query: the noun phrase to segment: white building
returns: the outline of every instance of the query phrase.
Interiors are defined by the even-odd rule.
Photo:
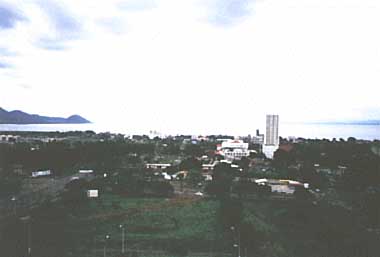
[[[217,145],[217,153],[223,156],[228,160],[241,159],[242,157],[246,157],[249,156],[248,143],[245,143],[241,140],[230,140],[232,139],[225,141],[221,144]]]
[[[274,154],[277,150],[280,147],[277,145],[263,145],[262,150],[262,151],[267,158],[272,159],[274,158]]]
[[[92,174],[93,172],[93,170],[79,170],[79,173],[82,174]]]
[[[43,176],[47,176],[51,175],[51,170],[39,170],[37,171],[33,171],[32,173],[32,177],[34,178]]]
[[[279,134],[278,130],[279,126],[279,116],[277,115],[267,115],[266,118],[266,128],[265,143],[263,146],[263,152],[267,158],[273,159],[274,153],[278,148],[279,146]]]
[[[162,170],[170,167],[173,165],[166,163],[148,163],[144,165],[147,169],[151,169],[155,170],[160,169]]]
[[[98,190],[97,189],[95,190],[87,190],[87,197],[90,198],[98,198],[99,194]]]
[[[292,194],[296,191],[296,187],[298,187],[308,189],[310,184],[306,183],[302,183],[297,181],[289,180],[266,179],[264,179],[266,178],[262,179],[256,179],[255,182],[259,185],[267,185],[271,188],[271,192],[273,193]]]
[[[279,135],[278,131],[279,123],[279,116],[277,115],[267,115],[266,118],[266,131],[265,144],[268,145],[279,145]]]

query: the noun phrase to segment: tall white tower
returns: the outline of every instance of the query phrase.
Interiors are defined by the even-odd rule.
[[[263,146],[263,152],[267,158],[273,159],[274,155],[274,153],[279,147],[279,135],[278,131],[279,127],[279,115],[267,115],[266,118],[266,128],[265,143]]]
[[[279,137],[278,133],[279,121],[279,116],[277,115],[267,115],[266,118],[266,137],[265,144],[268,145],[279,145]]]

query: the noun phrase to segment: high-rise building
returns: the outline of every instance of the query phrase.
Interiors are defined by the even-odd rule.
[[[278,132],[279,122],[279,116],[277,115],[267,115],[266,118],[266,133],[265,144],[268,145],[279,145],[279,136]]]
[[[279,123],[279,116],[277,115],[267,115],[266,118],[266,128],[265,143],[263,146],[263,152],[266,156],[268,158],[273,159],[274,155],[274,152],[278,149],[279,145],[279,135],[278,131]]]

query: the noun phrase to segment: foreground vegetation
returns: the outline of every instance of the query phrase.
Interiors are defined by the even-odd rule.
[[[33,256],[70,256],[74,257],[91,256],[103,256],[105,248],[111,256],[121,256],[123,230],[129,256],[156,256],[158,251],[160,256],[213,256],[237,256],[240,249],[240,256],[317,256],[336,257],[377,256],[379,249],[380,208],[378,203],[380,198],[380,158],[378,154],[379,142],[363,142],[352,139],[346,141],[308,140],[293,145],[287,150],[278,150],[273,161],[266,159],[259,153],[235,162],[243,171],[232,169],[230,165],[222,164],[215,166],[212,183],[203,181],[201,163],[210,163],[221,158],[213,154],[217,140],[191,142],[188,137],[161,139],[151,139],[144,137],[132,139],[87,133],[84,141],[69,139],[59,135],[63,140],[46,143],[41,141],[0,145],[0,168],[3,172],[0,178],[0,198],[9,199],[23,190],[22,184],[26,175],[15,174],[13,170],[20,166],[28,172],[37,169],[52,169],[57,179],[76,173],[78,169],[94,169],[95,177],[88,181],[77,179],[70,182],[57,200],[46,200],[43,205],[24,213],[9,217],[0,228],[0,250],[8,256],[27,256],[28,241],[32,248]],[[310,190],[298,191],[291,197],[272,197],[269,189],[252,185],[250,178],[286,178],[310,183]],[[190,175],[177,181],[168,182],[143,167],[147,162],[168,162],[173,165],[165,171],[171,175],[180,170],[188,170]],[[181,187],[203,192],[206,196],[184,195],[177,192]],[[87,199],[86,189],[99,189],[100,195],[99,199]],[[343,165],[345,172],[338,175],[335,171]],[[283,145],[291,143],[283,141]]]

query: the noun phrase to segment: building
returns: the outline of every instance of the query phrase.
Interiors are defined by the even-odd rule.
[[[279,116],[277,115],[267,115],[266,118],[266,128],[265,143],[263,146],[263,152],[267,158],[273,159],[274,153],[279,147]]]
[[[204,172],[213,171],[215,166],[218,162],[215,162],[211,164],[202,164],[202,171]]]
[[[248,143],[244,143],[244,141],[240,140],[233,140],[229,139],[229,140],[222,142],[222,144],[218,144],[217,147],[217,153],[225,157],[225,159],[230,160],[239,160],[243,157],[245,157],[249,156]]]
[[[266,131],[265,144],[268,145],[279,145],[279,135],[278,131],[279,123],[279,116],[277,115],[267,115],[266,118]]]
[[[308,183],[303,183],[296,181],[290,180],[284,179],[286,180],[268,179],[264,179],[266,178],[262,179],[257,179],[256,178],[255,183],[259,185],[266,185],[270,187],[272,193],[289,194],[294,194],[296,190],[297,187],[306,189],[310,188]]]
[[[262,145],[264,144],[264,134],[260,134],[259,130],[257,128],[256,132],[256,135],[251,137],[251,141],[253,144]]]
[[[156,170],[160,169],[158,170],[163,170],[172,166],[171,164],[166,163],[160,164],[162,163],[149,163],[145,165],[145,168],[150,169]]]
[[[7,135],[0,135],[0,143],[14,143],[18,142],[20,137],[19,136]]]
[[[99,193],[97,189],[96,190],[94,189],[90,190],[87,190],[87,197],[90,198],[97,198],[99,197]]]
[[[347,168],[348,167],[339,165],[336,171],[336,175],[341,176],[342,176],[346,173],[347,169]]]
[[[32,172],[32,176],[33,178],[45,176],[48,176],[52,174],[51,171],[52,170],[37,170],[39,171],[34,171]]]
[[[274,154],[277,150],[278,148],[278,144],[277,146],[275,145],[263,145],[262,151],[267,158],[272,159],[274,158]]]
[[[78,172],[81,174],[93,174],[93,170],[79,170]]]

